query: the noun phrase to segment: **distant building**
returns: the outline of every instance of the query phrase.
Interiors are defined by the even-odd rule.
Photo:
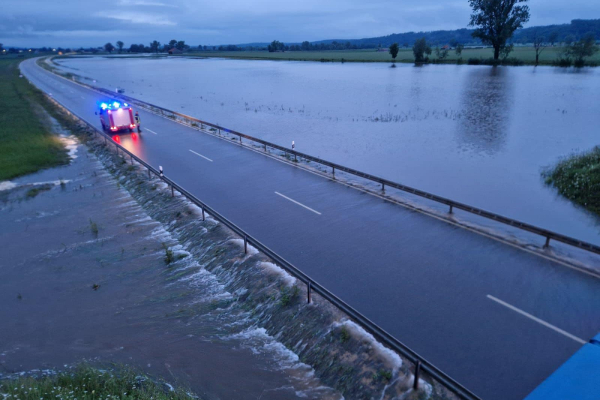
[[[171,55],[176,55],[183,54],[183,51],[180,50],[176,48],[171,48],[173,49],[168,50],[168,54]]]

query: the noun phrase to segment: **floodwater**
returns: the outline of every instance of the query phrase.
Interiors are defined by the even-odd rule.
[[[233,304],[234,293],[228,292],[216,276],[206,270],[156,221],[150,218],[138,204],[85,148],[70,138],[72,154],[79,153],[70,165],[41,171],[10,182],[0,182],[0,305],[0,378],[24,371],[43,369],[63,369],[85,360],[104,365],[113,362],[127,364],[191,390],[203,399],[339,399],[342,395],[318,381],[311,367],[300,362],[295,354],[255,325],[248,315]],[[177,261],[166,267],[164,245],[173,250]],[[38,195],[29,195],[32,188],[41,189]],[[96,235],[91,228],[92,224],[97,227]]]
[[[96,85],[111,89],[124,88],[128,95],[257,137],[288,146],[295,140],[297,150],[535,225],[600,245],[599,219],[558,195],[556,190],[544,184],[541,172],[572,153],[585,151],[600,143],[600,69],[573,70],[548,67],[503,67],[443,65],[414,66],[403,63],[392,69],[388,64],[329,63],[208,59],[114,59],[95,57],[60,60],[61,64],[71,72],[97,80]]]

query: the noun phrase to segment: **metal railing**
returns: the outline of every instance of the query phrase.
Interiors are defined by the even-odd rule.
[[[421,190],[370,174],[360,171],[279,145],[248,135],[202,120],[121,94],[116,94],[108,90],[77,82],[79,84],[109,96],[121,98],[128,102],[140,105],[151,110],[159,110],[164,113],[190,121],[190,125],[195,124],[201,129],[204,125],[211,127],[220,133],[225,132],[239,137],[240,145],[243,138],[264,146],[265,150],[269,148],[276,149],[292,155],[295,159],[299,158],[332,168],[333,177],[337,170],[380,184],[383,191],[386,186],[448,206],[450,214],[457,209],[544,237],[546,241],[543,247],[548,248],[551,240],[559,242],[590,252],[600,255],[600,246],[564,235],[514,219],[491,212]]]
[[[349,305],[313,279],[265,245],[179,185],[171,179],[164,175],[162,169],[155,168],[122,146],[105,133],[68,110],[65,106],[56,99],[51,99],[83,123],[95,134],[103,138],[107,147],[111,142],[115,147],[117,154],[130,159],[133,166],[134,161],[147,168],[149,180],[155,175],[170,187],[172,196],[178,192],[201,209],[202,220],[206,219],[206,212],[213,218],[223,224],[244,240],[244,252],[248,253],[248,245],[252,246],[306,285],[307,291],[307,302],[310,303],[312,291],[316,293],[339,309],[383,344],[414,364],[414,376],[413,389],[418,389],[421,372],[424,372],[462,400],[480,400],[482,399],[454,380],[431,363]]]

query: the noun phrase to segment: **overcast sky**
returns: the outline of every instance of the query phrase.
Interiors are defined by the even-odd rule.
[[[287,42],[311,41],[325,39],[348,39],[379,36],[410,31],[425,31],[441,29],[455,29],[467,26],[470,12],[467,0],[202,0],[118,0],[100,1],[78,0],[2,0],[0,7],[0,42],[7,46],[39,47],[44,46],[67,47],[100,46],[107,42],[124,41],[127,48],[132,43],[148,43],[155,39],[163,43],[172,39],[185,40],[190,46],[258,42],[268,42],[275,39]],[[585,19],[600,18],[600,0],[530,0],[531,18],[528,26],[567,23],[572,19]]]

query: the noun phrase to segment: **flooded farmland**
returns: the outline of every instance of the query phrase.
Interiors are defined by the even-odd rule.
[[[459,201],[600,245],[598,219],[559,196],[554,189],[545,185],[541,173],[562,158],[576,152],[588,150],[599,143],[600,70],[592,69],[575,70],[546,67],[502,67],[443,65],[418,67],[402,64],[394,68],[384,64],[341,64],[304,62],[225,60],[221,59],[111,58],[94,57],[59,60],[68,71],[96,80],[96,85],[111,89],[123,88],[128,95],[288,147],[295,140],[297,150]]]

